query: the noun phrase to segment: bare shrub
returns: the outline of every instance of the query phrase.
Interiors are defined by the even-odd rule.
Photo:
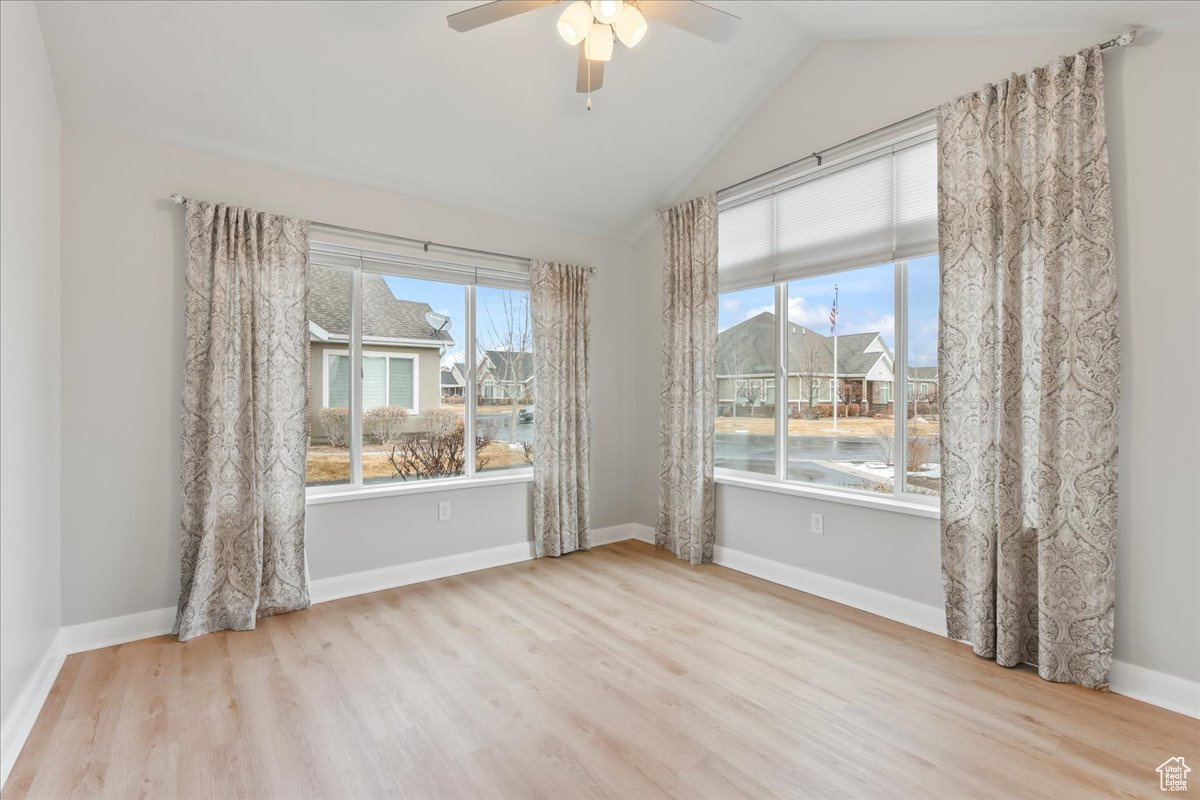
[[[913,436],[908,439],[907,446],[907,468],[909,472],[919,472],[924,470],[929,462],[932,449],[936,440],[927,436]]]
[[[350,434],[350,416],[348,408],[326,408],[319,411],[319,420],[329,444],[335,447],[344,447],[348,446]]]
[[[894,462],[894,436],[892,432],[884,430],[875,433],[873,438],[881,454],[883,461],[886,465],[892,465]]]
[[[437,408],[424,411],[421,416],[422,430],[405,436],[397,443],[393,445],[388,460],[394,470],[394,476],[406,480],[410,478],[420,479],[450,477],[464,474],[466,454],[464,422],[450,409]],[[484,426],[476,435],[476,470],[482,470],[490,460],[483,452],[494,441],[494,435]]]
[[[396,406],[382,406],[366,411],[363,415],[363,434],[380,444],[397,442],[403,433],[409,417],[408,409]]]

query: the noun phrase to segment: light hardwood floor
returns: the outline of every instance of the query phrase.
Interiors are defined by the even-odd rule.
[[[264,620],[256,632],[213,634],[183,645],[166,636],[69,657],[3,792],[3,799],[94,796],[176,798],[676,798],[979,797],[1159,797],[1156,766],[1173,755],[1200,762],[1200,722],[1123,697],[1043,682],[1030,670],[1007,670],[974,656],[964,645],[716,566],[690,567],[642,543],[625,542],[562,558],[528,562],[314,606],[306,611]]]

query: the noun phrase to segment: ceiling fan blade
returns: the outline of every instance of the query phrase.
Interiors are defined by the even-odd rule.
[[[588,72],[590,68],[591,73],[590,90],[596,92],[603,84],[604,62],[600,61],[589,61],[585,55],[585,42],[579,44],[579,56],[577,76],[577,93],[587,93],[589,89]]]
[[[495,0],[479,6],[451,14],[447,18],[448,26],[457,32],[464,32],[549,5],[553,5],[556,0]]]
[[[720,44],[725,44],[732,40],[739,29],[741,18],[694,0],[642,0],[637,7],[647,19],[656,20]]]

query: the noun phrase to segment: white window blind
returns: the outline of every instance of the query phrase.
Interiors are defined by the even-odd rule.
[[[936,252],[937,243],[936,142],[930,131],[904,141],[817,169],[722,207],[719,214],[718,257],[722,291],[763,285],[831,271],[866,266]]]

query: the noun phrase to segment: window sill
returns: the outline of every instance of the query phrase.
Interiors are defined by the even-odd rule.
[[[715,474],[715,482],[719,484],[759,490],[905,514],[931,519],[940,519],[940,504],[882,496],[877,497],[864,493],[842,491],[797,483],[780,481],[769,478],[756,478],[733,472],[717,470]]]
[[[476,476],[471,478],[454,478],[406,483],[357,487],[320,487],[306,489],[306,505],[309,506],[358,500],[364,500],[421,493],[453,491],[482,487],[533,482],[533,471],[522,469],[495,475]]]

